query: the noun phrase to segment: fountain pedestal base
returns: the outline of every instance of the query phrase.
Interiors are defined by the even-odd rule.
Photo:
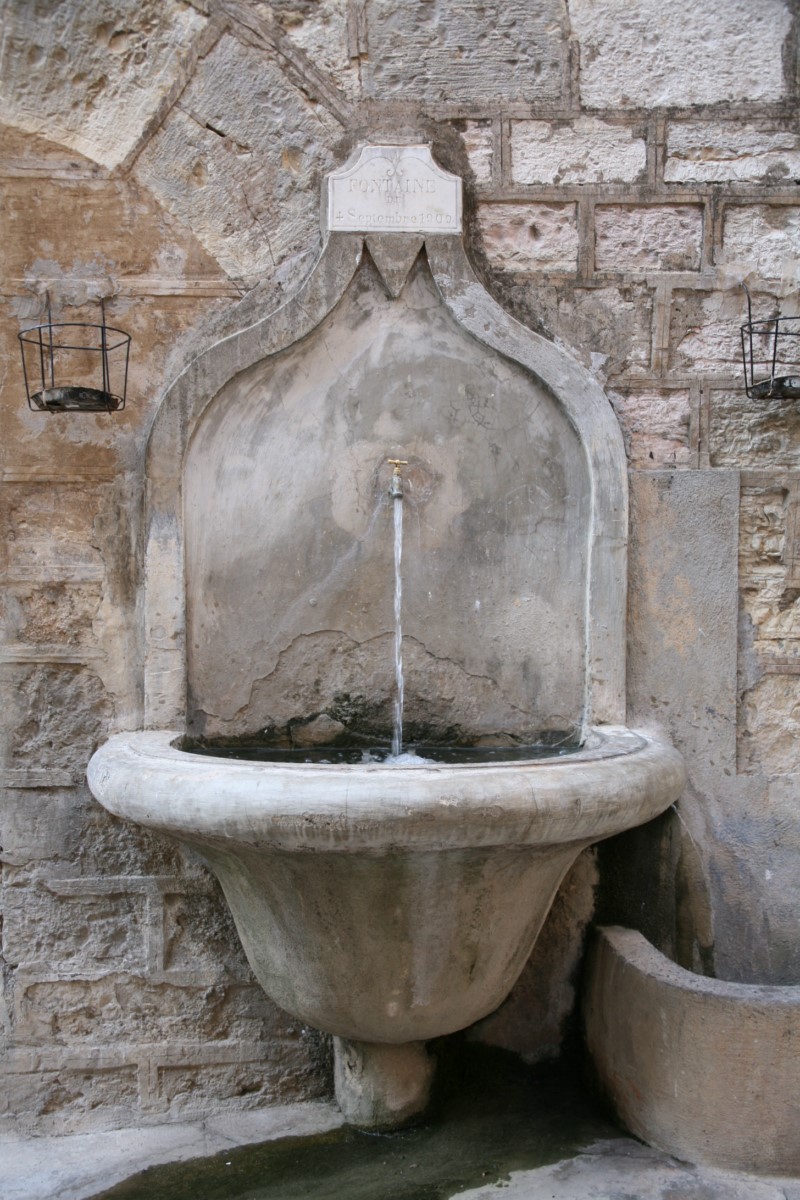
[[[428,1105],[435,1064],[422,1041],[399,1044],[387,1044],[353,1041],[334,1036],[334,1074],[336,1100],[348,1124],[367,1130],[384,1131],[400,1128],[420,1117]]]

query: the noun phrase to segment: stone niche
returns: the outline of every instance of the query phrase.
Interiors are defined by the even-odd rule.
[[[611,407],[595,381],[563,350],[516,322],[483,289],[468,261],[461,235],[460,180],[437,167],[427,146],[362,146],[323,194],[325,234],[321,256],[300,289],[278,310],[263,312],[257,295],[242,303],[239,328],[192,360],[164,395],[147,446],[145,725],[209,737],[264,737],[300,744],[346,734],[386,736],[391,730],[394,699],[394,501],[389,495],[393,459],[403,460],[402,611],[406,741],[529,742],[542,733],[572,735],[590,723],[624,723],[627,483],[621,434]],[[345,202],[358,180],[366,180],[372,224],[390,223],[392,232],[351,231]],[[414,189],[419,179],[433,190],[422,206]]]
[[[227,382],[206,409],[189,445],[184,480],[189,731],[199,735],[298,734],[311,721],[322,731],[384,733],[391,728],[394,688],[394,502],[388,494],[393,459],[407,460],[403,475],[402,609],[406,731],[410,737],[531,740],[541,731],[574,731],[583,718],[585,698],[585,615],[591,484],[586,454],[561,405],[533,375],[465,332],[441,301],[424,254],[418,258],[398,299],[390,299],[368,255],[336,309],[303,341],[246,369]]]

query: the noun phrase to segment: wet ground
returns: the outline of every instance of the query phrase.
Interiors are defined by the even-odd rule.
[[[205,1159],[153,1168],[97,1196],[95,1200],[294,1200],[301,1197],[325,1200],[439,1200],[482,1186],[507,1184],[511,1173],[560,1161],[592,1143],[619,1135],[581,1085],[559,1069],[531,1070],[513,1056],[483,1047],[463,1047],[457,1062],[441,1064],[445,1082],[431,1118],[421,1126],[389,1135],[373,1135],[342,1128],[311,1137],[290,1137],[224,1152]]]

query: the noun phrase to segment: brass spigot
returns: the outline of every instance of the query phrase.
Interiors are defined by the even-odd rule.
[[[400,472],[400,467],[404,465],[408,465],[408,460],[396,460],[390,459],[386,461],[394,466],[393,472],[388,493],[391,498],[398,499],[402,499],[404,493],[403,488],[403,481]]]

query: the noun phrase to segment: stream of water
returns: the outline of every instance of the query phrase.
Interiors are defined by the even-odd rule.
[[[404,688],[402,649],[402,575],[401,571],[403,530],[403,502],[401,496],[396,496],[393,501],[394,509],[394,610],[395,632],[394,648],[395,670],[395,690],[394,723],[392,742],[392,756],[398,756],[402,753]]]

